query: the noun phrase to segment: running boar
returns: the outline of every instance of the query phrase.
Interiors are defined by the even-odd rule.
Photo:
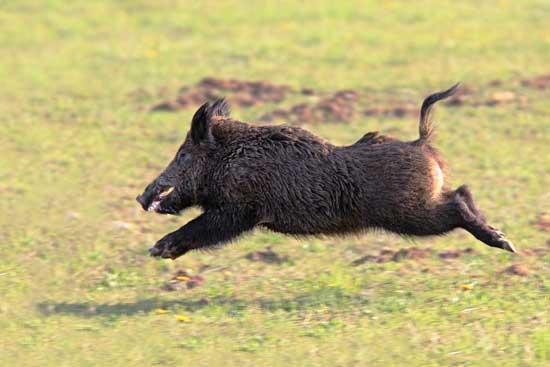
[[[442,235],[456,228],[463,228],[488,246],[515,252],[513,245],[500,231],[489,225],[475,203],[468,187],[462,186],[454,190],[447,187],[443,160],[432,144],[433,126],[428,116],[434,103],[455,93],[458,84],[445,91],[427,96],[421,107],[418,139],[406,142],[370,132],[351,146],[336,146],[298,127],[282,126],[256,126],[231,119],[226,101],[222,99],[203,104],[195,113],[187,137],[168,166],[137,198],[143,209],[163,214],[177,214],[187,207],[197,206],[203,209],[203,213],[177,230],[164,236],[149,251],[152,256],[175,259],[191,250],[220,246],[257,227],[292,235],[339,235],[363,232],[372,228],[410,236],[425,236]]]

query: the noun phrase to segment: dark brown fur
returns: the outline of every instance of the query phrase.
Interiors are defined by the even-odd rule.
[[[488,225],[473,200],[472,194],[465,185],[455,190],[446,189],[443,161],[431,142],[433,128],[428,116],[434,103],[453,94],[457,85],[449,90],[429,96],[422,105],[418,140],[406,142],[370,132],[351,146],[335,146],[301,128],[285,126],[255,126],[230,119],[226,102],[221,100],[203,105],[195,114],[190,132],[174,159],[160,176],[137,198],[144,208],[167,214],[176,214],[190,206],[199,206],[205,211],[201,215],[159,241],[150,251],[152,255],[175,259],[190,250],[221,245],[258,226],[282,233],[294,235],[337,235],[360,232],[371,228],[382,229],[404,235],[423,236],[440,235],[457,228],[464,228],[487,245],[513,251],[513,246],[499,231]],[[162,197],[161,193],[171,187],[175,188],[169,195]]]

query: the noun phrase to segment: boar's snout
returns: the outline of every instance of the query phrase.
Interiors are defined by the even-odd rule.
[[[137,202],[140,204],[145,211],[154,211],[158,213],[165,214],[174,214],[178,212],[172,209],[170,205],[166,207],[165,203],[169,198],[174,188],[170,185],[164,182],[159,179],[157,179],[148,185],[142,194],[136,197]]]
[[[159,200],[159,194],[163,191],[164,185],[159,185],[158,178],[151,183],[147,186],[142,194],[137,196],[136,199],[145,211],[151,210],[154,202]]]
[[[158,191],[157,186],[155,182],[154,182],[149,185],[146,188],[142,194],[137,196],[136,199],[145,211],[149,210],[149,209],[151,205],[155,199],[159,190]]]
[[[149,198],[146,197],[145,193],[141,195],[138,195],[136,198],[137,202],[141,205],[143,209],[147,211],[147,210],[153,199],[152,196]]]

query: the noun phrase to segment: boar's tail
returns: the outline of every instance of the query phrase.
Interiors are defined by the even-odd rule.
[[[422,145],[429,142],[433,134],[434,129],[432,121],[430,119],[430,113],[433,106],[437,101],[441,100],[453,95],[459,87],[460,83],[458,83],[453,86],[447,90],[429,95],[423,102],[421,108],[420,114],[419,129],[419,139],[414,142],[418,145]]]

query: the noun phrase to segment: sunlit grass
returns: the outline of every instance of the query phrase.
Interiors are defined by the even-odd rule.
[[[550,272],[547,233],[534,225],[540,215],[550,209],[549,92],[519,85],[520,79],[548,72],[550,8],[546,1],[519,2],[441,1],[400,2],[274,2],[265,6],[248,2],[95,1],[91,2],[8,2],[0,10],[0,81],[0,196],[0,365],[67,366],[143,365],[250,366],[478,366],[543,366],[549,363],[548,301]],[[180,218],[159,217],[141,211],[133,199],[167,162],[186,133],[192,111],[150,114],[149,107],[206,76],[265,80],[326,91],[373,88],[381,93],[421,97],[458,81],[484,92],[490,80],[501,80],[500,90],[511,90],[528,98],[525,106],[436,108],[437,143],[451,165],[454,186],[467,182],[492,223],[504,229],[519,248],[539,251],[537,255],[517,257],[483,246],[461,230],[442,238],[412,241],[379,232],[360,237],[298,240],[260,230],[219,251],[189,254],[175,262],[151,260],[145,250],[160,237],[198,214],[194,209]],[[407,140],[417,136],[417,119],[358,117],[348,124],[319,124],[306,127],[337,144],[351,144],[367,131],[382,130]],[[394,250],[413,246],[435,249],[431,257],[351,266],[352,261],[385,248]],[[206,282],[199,287],[171,292],[162,289],[178,268],[202,274]],[[249,261],[245,254],[270,246],[288,260],[276,265]],[[247,109],[233,108],[235,117],[252,121],[274,106],[265,105]],[[474,253],[451,261],[439,258],[439,251],[474,247]],[[516,262],[528,269],[528,276],[511,275],[502,271]]]

